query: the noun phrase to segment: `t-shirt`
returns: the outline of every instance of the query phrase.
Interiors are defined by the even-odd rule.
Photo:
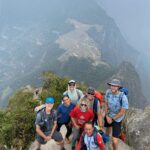
[[[105,99],[108,103],[108,110],[109,114],[108,114],[111,118],[115,117],[115,115],[119,112],[121,108],[128,109],[128,99],[126,95],[119,91],[118,94],[113,94],[110,89],[106,91]],[[114,121],[118,122],[122,122],[121,121],[124,117],[124,115],[119,118]],[[122,97],[121,95],[122,93]],[[123,99],[120,99],[121,98]]]
[[[35,124],[40,126],[40,128],[43,132],[47,132],[51,131],[55,121],[57,122],[57,111],[53,109],[52,109],[50,114],[47,114],[45,110],[45,108],[43,109],[39,112],[37,114]]]
[[[78,125],[83,128],[85,123],[89,121],[92,121],[94,118],[94,114],[92,109],[89,109],[85,112],[81,112],[80,108],[78,107],[80,106],[76,106],[70,113],[70,116],[76,119]]]
[[[90,137],[86,134],[85,133],[84,140],[85,145],[86,143],[87,150],[104,150],[104,145],[103,140],[100,134],[98,132],[96,138],[98,145],[95,143],[94,136],[90,136]]]
[[[69,106],[67,106],[63,103],[64,104],[60,104],[57,109],[57,113],[58,119],[57,118],[58,123],[64,124],[69,122],[70,118],[69,114],[71,111],[75,106],[76,105],[72,103],[71,102]]]

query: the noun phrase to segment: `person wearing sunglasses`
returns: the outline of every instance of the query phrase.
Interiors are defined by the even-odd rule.
[[[80,90],[76,88],[76,81],[74,80],[70,80],[68,83],[68,87],[67,91],[64,92],[63,95],[68,95],[70,98],[72,103],[74,103],[76,105],[80,99],[84,97],[83,92]]]
[[[57,131],[60,131],[61,126],[64,125],[65,125],[65,126],[67,130],[66,137],[65,136],[65,141],[68,145],[71,141],[69,140],[69,136],[70,136],[72,132],[71,119],[69,115],[69,114],[71,111],[75,106],[76,105],[72,103],[68,95],[63,95],[62,98],[63,103],[58,106],[57,111],[58,118],[57,121]]]
[[[74,150],[76,146],[76,143],[79,139],[82,132],[84,128],[85,123],[89,121],[92,121],[94,117],[94,113],[93,113],[92,109],[89,109],[89,102],[87,98],[83,98],[79,101],[81,102],[70,112],[71,119],[73,124],[73,131],[72,146],[72,150]]]
[[[87,90],[87,92],[85,96],[89,101],[89,105],[91,105],[89,107],[93,110],[94,114],[94,118],[93,122],[96,126],[97,124],[102,130],[103,124],[103,119],[102,112],[99,101],[96,97],[95,94],[95,89],[93,87],[89,87]]]

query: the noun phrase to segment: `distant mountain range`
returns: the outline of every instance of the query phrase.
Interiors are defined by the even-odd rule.
[[[128,61],[131,63],[136,64],[139,53],[126,42],[112,18],[107,15],[103,9],[99,6],[95,0],[78,0],[74,1],[66,0],[57,0],[53,1],[45,0],[32,1],[22,0],[23,1],[15,0],[11,3],[7,0],[1,2],[2,6],[0,12],[1,21],[0,22],[0,90],[1,97],[0,106],[6,106],[8,102],[8,97],[17,89],[27,84],[32,84],[38,87],[41,83],[40,72],[47,70],[51,70],[62,76],[70,76],[75,79],[84,82],[97,88],[105,81],[109,79],[113,76],[120,65],[124,61]],[[140,80],[137,74],[135,78],[133,75],[131,80],[127,75],[125,79],[131,81],[130,83],[138,83],[134,91],[130,90],[132,92],[130,96],[134,101],[138,101],[139,95],[137,88],[141,88]],[[135,69],[132,65],[132,69],[126,70],[126,74],[130,74],[131,71]],[[141,91],[141,99],[146,101]],[[134,105],[133,101],[131,105],[138,106],[138,102]],[[130,87],[134,87],[130,84],[126,85]],[[145,106],[146,102],[141,106],[141,108]]]

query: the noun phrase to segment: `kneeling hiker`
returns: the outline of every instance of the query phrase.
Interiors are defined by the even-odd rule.
[[[88,121],[92,121],[94,117],[93,111],[90,109],[89,108],[89,100],[88,102],[87,98],[82,98],[80,101],[79,106],[77,106],[72,110],[70,114],[71,118],[72,121],[74,126],[73,129],[72,147],[72,150],[75,150],[77,140],[78,142],[80,137],[80,136],[84,128],[85,123]]]
[[[102,137],[98,131],[97,131],[95,127],[94,129],[94,124],[92,122],[89,122],[85,123],[84,131],[81,136],[80,141],[76,150],[105,150],[104,142],[103,141]]]
[[[57,114],[56,110],[53,109],[54,102],[54,98],[50,97],[48,97],[45,101],[45,108],[44,108],[37,113],[36,120],[35,125],[36,123],[36,134],[37,132],[36,140],[38,141],[39,145],[39,150],[41,145],[41,144],[45,144],[52,139],[53,139],[59,143],[61,147],[61,150],[65,150],[64,147],[63,137],[62,136],[60,132],[55,131],[57,124]]]
[[[119,90],[122,86],[120,81],[118,79],[114,79],[109,83],[106,84],[110,85],[110,90],[109,88],[106,92],[105,99],[105,115],[106,113],[105,122],[105,127],[107,127],[106,132],[107,135],[109,135],[112,127],[112,138],[113,150],[118,150],[118,139],[120,135],[121,131],[121,123],[124,117],[126,110],[127,108],[128,110],[128,100],[125,94]]]

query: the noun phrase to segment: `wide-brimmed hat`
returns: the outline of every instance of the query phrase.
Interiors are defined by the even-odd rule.
[[[107,84],[111,86],[115,86],[122,87],[120,80],[116,79],[112,79],[112,81],[108,83]]]

